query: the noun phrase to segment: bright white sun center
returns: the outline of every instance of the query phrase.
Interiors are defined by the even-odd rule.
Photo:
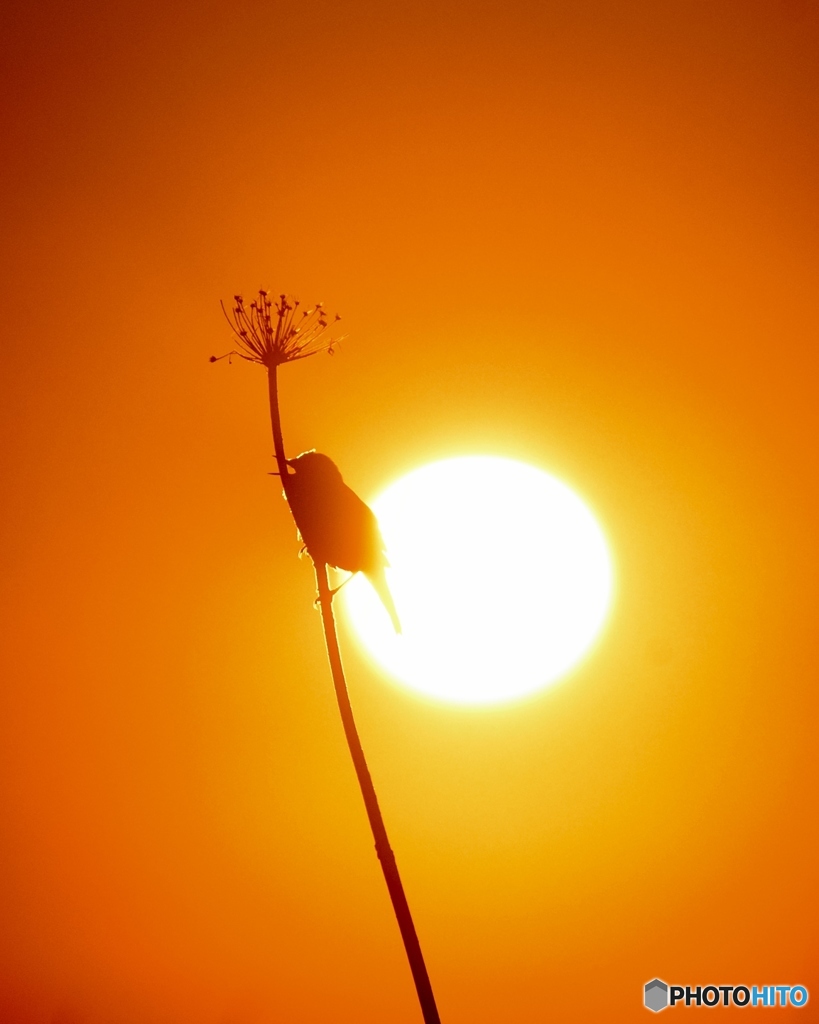
[[[370,584],[359,573],[340,593],[345,610],[364,646],[388,672],[411,687],[442,699],[466,703],[494,702],[519,696],[557,680],[590,648],[606,617],[612,590],[612,567],[605,539],[591,512],[575,493],[555,478],[531,466],[506,459],[490,457],[464,457],[429,464],[401,478],[372,502],[386,545],[390,566],[387,573],[404,632],[398,636]]]

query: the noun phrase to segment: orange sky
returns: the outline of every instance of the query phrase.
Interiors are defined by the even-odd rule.
[[[231,346],[217,301],[264,285],[339,309],[349,336],[339,353],[284,369],[282,403],[288,447],[326,450],[365,498],[420,463],[455,454],[502,454],[534,463],[572,484],[594,508],[613,543],[620,592],[608,630],[594,656],[558,687],[518,704],[484,711],[434,704],[388,683],[347,644],[352,699],[445,1024],[643,1021],[642,983],[806,984],[819,1002],[816,861],[817,577],[817,143],[819,10],[813,0],[409,3],[14,2],[4,5],[3,305],[6,322],[2,379],[2,601],[0,1023],[19,1024],[417,1024],[421,1019],[344,742],[323,654],[311,576],[274,483],[263,371],[206,360]]]

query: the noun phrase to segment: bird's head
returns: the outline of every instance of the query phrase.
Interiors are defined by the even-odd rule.
[[[296,474],[310,480],[342,481],[341,473],[333,461],[327,456],[314,450],[310,450],[299,455],[292,459],[287,460],[287,464],[292,467]]]

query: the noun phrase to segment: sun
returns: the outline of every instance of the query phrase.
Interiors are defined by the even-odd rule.
[[[355,577],[340,592],[345,612],[364,648],[394,677],[413,688],[440,699],[471,704],[497,702],[527,694],[559,679],[589,651],[607,616],[613,589],[612,562],[603,532],[586,504],[563,482],[532,466],[504,458],[474,456],[449,459],[427,465],[399,479],[371,503],[380,525],[390,562],[388,577],[404,631],[397,635],[375,593],[362,576]]]

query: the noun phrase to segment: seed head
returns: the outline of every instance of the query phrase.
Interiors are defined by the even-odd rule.
[[[333,352],[333,348],[342,338],[324,338],[325,332],[342,318],[338,315],[331,319],[320,302],[310,309],[302,310],[299,301],[283,294],[273,301],[266,290],[260,288],[257,298],[247,306],[241,295],[234,295],[234,304],[230,313],[221,305],[226,318],[239,343],[238,356],[269,368],[307,357],[321,351]]]

